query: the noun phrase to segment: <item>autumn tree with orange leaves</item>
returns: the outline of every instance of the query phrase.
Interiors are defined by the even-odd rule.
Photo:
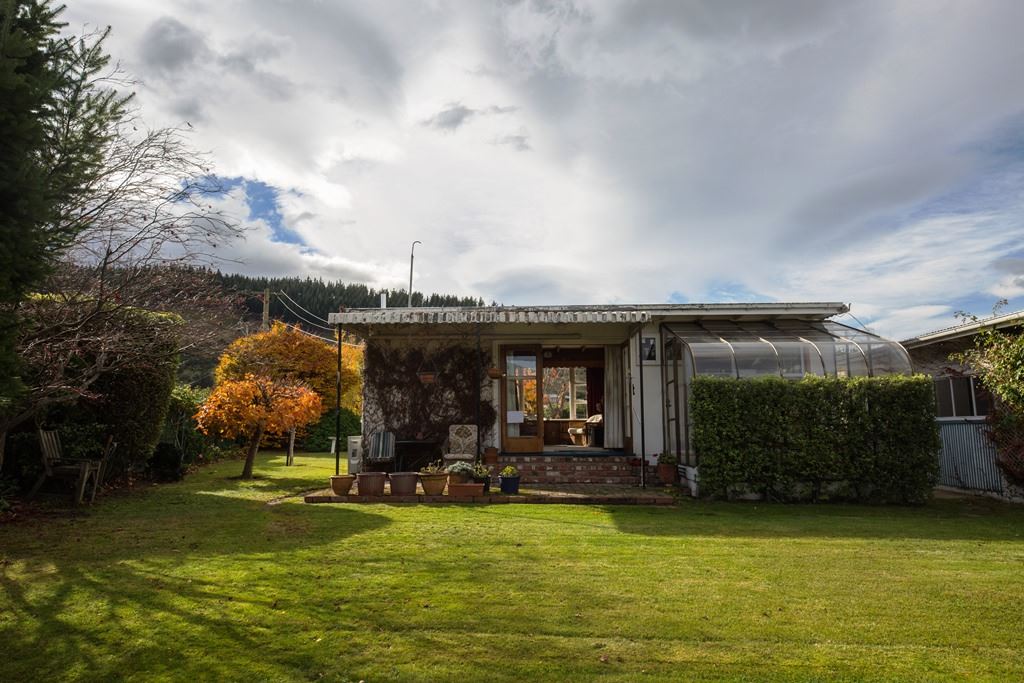
[[[251,479],[255,457],[264,434],[282,434],[301,426],[313,423],[320,417],[322,406],[321,399],[315,392],[301,384],[254,374],[247,374],[240,379],[227,379],[218,383],[195,416],[199,429],[205,434],[233,438],[248,438],[249,445],[241,479]]]
[[[303,383],[320,396],[324,412],[335,405],[337,364],[336,347],[294,327],[275,322],[270,330],[239,338],[226,348],[215,370],[215,378],[218,383],[227,380],[238,380],[250,374]],[[361,413],[363,348],[347,343],[342,350],[342,406],[356,413]]]

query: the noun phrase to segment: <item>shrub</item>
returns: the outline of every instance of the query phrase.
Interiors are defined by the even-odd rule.
[[[185,472],[184,451],[178,446],[172,443],[163,442],[158,444],[150,461],[150,467],[154,478],[163,481],[176,481],[181,479]]]
[[[698,377],[693,384],[691,415],[694,427],[694,446],[699,456],[702,488],[715,496],[753,491],[774,499],[819,499],[838,486],[848,485],[845,496],[863,500],[921,502],[927,499],[937,477],[939,441],[934,420],[934,400],[930,378],[893,376],[870,378],[832,378],[808,377],[798,383],[770,377],[745,380]]]
[[[312,452],[322,452],[330,450],[330,439],[335,436],[335,409],[330,409],[321,417],[317,423],[310,427],[306,435],[301,442],[301,446],[304,450]],[[351,436],[359,436],[361,432],[360,416],[354,412],[344,407],[341,410],[341,449],[345,448],[345,439]]]
[[[162,442],[175,445],[182,455],[182,463],[187,464],[194,462],[213,440],[199,432],[194,416],[209,394],[209,389],[179,383],[174,386],[171,392],[165,420],[160,438]]]

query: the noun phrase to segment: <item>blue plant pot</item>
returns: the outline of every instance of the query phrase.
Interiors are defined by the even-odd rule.
[[[499,476],[499,483],[501,492],[505,494],[514,495],[519,494],[519,489],[521,476],[509,477],[503,476]]]

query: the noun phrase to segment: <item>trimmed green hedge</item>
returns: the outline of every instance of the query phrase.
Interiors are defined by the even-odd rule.
[[[932,380],[926,376],[889,376],[869,378],[826,378],[809,376],[796,382],[769,377],[746,380],[699,377],[694,380],[691,402],[695,449],[699,457],[701,490],[712,495],[730,497],[745,493],[763,494],[767,499],[786,500],[850,499],[854,500],[914,503],[926,501],[937,478],[939,445]]]
[[[312,452],[321,452],[328,451],[330,447],[330,440],[335,434],[335,409],[330,409],[324,413],[320,420],[315,425],[311,426],[301,445],[304,450]],[[361,433],[360,416],[347,408],[341,408],[341,440],[340,449],[344,451],[347,447],[346,438],[352,436],[359,436]]]

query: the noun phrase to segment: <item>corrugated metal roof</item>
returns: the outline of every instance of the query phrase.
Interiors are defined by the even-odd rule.
[[[922,334],[905,340],[901,343],[908,348],[913,348],[972,335],[984,328],[989,327],[998,329],[1007,327],[1024,326],[1024,311],[1017,311],[983,319]]]
[[[724,304],[688,304],[545,306],[517,306],[442,308],[393,308],[355,309],[329,314],[330,324],[353,325],[502,323],[537,323],[558,324],[581,323],[643,323],[651,320],[698,314],[707,315],[735,315],[784,314],[824,318],[848,311],[848,306],[842,303],[769,303],[747,304],[728,303]]]

